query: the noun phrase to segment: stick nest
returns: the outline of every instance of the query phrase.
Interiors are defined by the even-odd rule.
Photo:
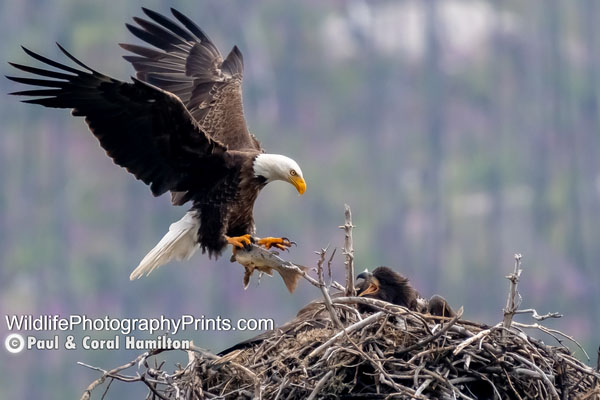
[[[600,400],[600,362],[596,370],[577,360],[562,343],[565,338],[583,348],[571,337],[537,323],[527,325],[512,321],[515,314],[529,313],[537,321],[560,317],[556,312],[541,316],[534,310],[519,310],[521,296],[516,288],[522,271],[520,254],[515,255],[514,272],[508,276],[510,287],[503,322],[490,326],[462,320],[462,307],[453,319],[423,314],[379,300],[354,296],[354,277],[351,211],[346,205],[344,230],[345,238],[343,253],[345,257],[346,287],[334,282],[327,286],[323,275],[327,249],[318,251],[317,280],[307,274],[307,270],[273,256],[256,251],[237,261],[244,265],[248,279],[255,269],[264,272],[279,271],[291,292],[297,283],[297,278],[285,280],[290,270],[320,289],[324,300],[312,303],[300,311],[297,318],[279,328],[239,345],[238,349],[219,356],[192,345],[187,352],[188,364],[169,374],[154,358],[154,366],[149,366],[149,358],[165,350],[156,350],[145,353],[123,366],[107,371],[94,367],[89,367],[103,372],[103,376],[90,384],[81,399],[88,400],[93,390],[108,379],[107,391],[112,381],[142,382],[149,388],[148,399],[341,399],[561,399]],[[550,346],[524,332],[531,329],[551,335],[561,346]],[[121,373],[135,366],[139,367],[135,377]],[[348,297],[336,297],[329,294],[331,288],[337,289]],[[333,251],[327,264],[330,282]]]
[[[541,329],[540,325],[524,325],[516,323],[508,330],[500,324],[491,327],[462,320],[458,316],[451,319],[422,314],[378,300],[345,297],[332,300],[344,328],[340,330],[332,321],[323,303],[316,303],[314,313],[286,324],[285,332],[278,330],[270,332],[260,341],[220,357],[195,347],[188,352],[189,362],[171,375],[157,369],[147,368],[143,379],[151,388],[148,396],[169,399],[255,398],[274,399],[368,399],[389,398],[446,399],[600,399],[599,373],[573,357],[567,348],[547,345],[523,332],[523,327]],[[376,312],[359,314],[353,303],[368,304]]]

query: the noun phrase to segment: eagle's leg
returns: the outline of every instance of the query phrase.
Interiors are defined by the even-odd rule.
[[[257,244],[263,246],[267,249],[270,249],[271,247],[275,247],[281,250],[286,250],[293,245],[297,244],[284,237],[280,238],[270,237],[265,238],[261,238],[256,241]]]
[[[245,235],[233,237],[226,236],[226,239],[227,243],[232,245],[234,249],[239,248],[245,248],[250,245],[253,241],[253,240],[250,234]]]

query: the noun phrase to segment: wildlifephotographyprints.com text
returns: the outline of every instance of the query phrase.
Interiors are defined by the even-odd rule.
[[[19,353],[24,350],[72,350],[80,348],[87,350],[96,350],[103,349],[114,350],[189,349],[190,340],[178,339],[170,336],[187,331],[255,331],[270,330],[274,328],[274,320],[269,318],[254,318],[233,320],[219,316],[212,318],[187,314],[176,318],[169,318],[162,316],[154,318],[116,318],[108,316],[93,318],[83,315],[60,316],[55,314],[35,316],[31,315],[5,315],[6,327],[10,333],[5,339],[5,349],[11,353]],[[139,339],[136,334],[152,335],[160,334],[156,337]],[[80,331],[82,335],[78,339],[74,333]],[[61,337],[60,332],[70,333]]]

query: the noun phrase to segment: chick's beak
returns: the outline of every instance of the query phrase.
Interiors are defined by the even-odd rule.
[[[369,285],[365,291],[359,294],[359,297],[363,297],[367,295],[373,295],[378,293],[380,288],[380,284],[378,280],[374,277],[371,277],[371,279],[369,283]]]
[[[304,193],[306,189],[306,184],[305,180],[301,177],[297,175],[295,176],[290,177],[290,183],[295,186],[297,190],[300,195],[304,194]]]

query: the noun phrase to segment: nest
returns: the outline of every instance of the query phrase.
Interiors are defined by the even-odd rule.
[[[285,332],[275,329],[247,347],[222,356],[215,355],[193,346],[188,352],[189,363],[171,374],[147,365],[142,379],[150,388],[149,397],[165,399],[261,398],[268,399],[376,399],[380,398],[455,399],[600,399],[600,373],[573,357],[568,348],[548,345],[524,333],[525,328],[545,329],[540,325],[524,325],[513,322],[511,329],[503,328],[501,323],[492,327],[459,319],[463,309],[452,319],[417,313],[402,307],[371,299],[345,297],[331,300],[343,327],[336,327],[324,303],[317,303],[314,314],[286,323]],[[359,314],[353,303],[367,304],[374,312]],[[558,332],[545,330],[554,335]]]
[[[322,249],[317,267],[318,281],[310,276],[306,269],[262,253],[248,260],[236,260],[244,265],[247,279],[256,268],[262,272],[279,271],[291,292],[297,281],[296,277],[291,288],[285,276],[291,270],[322,291],[322,302],[314,302],[300,311],[298,317],[279,328],[237,345],[235,350],[216,355],[193,345],[187,350],[188,362],[171,373],[163,369],[164,363],[150,365],[150,357],[166,350],[155,350],[141,355],[129,363],[108,371],[81,364],[103,372],[102,376],[90,384],[81,399],[88,400],[93,390],[107,380],[113,381],[142,382],[149,388],[147,399],[380,399],[563,399],[600,400],[600,373],[576,358],[563,343],[564,338],[583,348],[571,337],[537,323],[527,325],[513,321],[514,315],[528,313],[537,321],[561,316],[555,312],[541,316],[534,310],[519,310],[521,298],[517,286],[521,273],[521,254],[516,254],[514,272],[508,276],[510,286],[503,322],[493,326],[462,320],[462,307],[452,319],[425,314],[379,300],[357,296],[341,297],[330,296],[329,289],[336,288],[347,295],[354,294],[351,210],[346,206],[345,240],[344,249],[346,273],[346,287],[331,281],[331,264],[335,250],[327,262],[330,284],[325,285],[324,268],[326,249]],[[558,341],[559,346],[551,346],[527,334],[529,330],[546,333]],[[137,375],[123,375],[123,371],[138,365]]]

